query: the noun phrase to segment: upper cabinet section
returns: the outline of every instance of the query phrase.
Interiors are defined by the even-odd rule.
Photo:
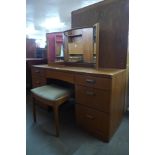
[[[63,32],[52,33],[48,33],[47,35],[47,39],[48,59],[48,64],[52,64],[56,62],[58,63],[59,62],[69,65],[78,66],[89,66],[93,67],[98,66],[97,61],[98,63],[98,57],[99,37],[99,24],[96,24],[91,27],[87,27],[83,28],[82,27],[68,30]]]
[[[93,64],[96,65],[96,54],[98,43],[96,38],[98,38],[99,32],[98,34],[99,29],[99,25],[97,24],[91,27],[74,29],[69,30],[64,32],[64,48],[65,58],[65,62],[71,63],[75,62],[73,63]]]
[[[128,39],[129,17],[129,0],[105,0],[98,3],[76,10],[72,12],[71,20],[71,24],[72,28],[81,27],[88,27],[95,23],[99,23],[100,27],[99,52],[99,61],[98,59],[99,68],[112,68],[125,69],[127,65],[127,61]]]
[[[129,18],[129,0],[105,0],[98,3],[73,11],[71,15],[71,25],[72,29],[63,32],[53,33],[48,33],[47,36],[48,61],[48,64],[52,64],[56,62],[61,64],[73,66],[93,67],[97,69],[107,68],[111,68],[126,69],[127,63],[128,40]]]

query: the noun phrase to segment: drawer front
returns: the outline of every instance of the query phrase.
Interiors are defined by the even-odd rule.
[[[39,68],[33,67],[32,68],[32,77],[44,77],[45,75],[45,70]]]
[[[76,102],[80,104],[87,105],[85,106],[91,107],[98,110],[106,112],[109,112],[110,100],[110,91],[108,90],[104,90],[96,89],[88,87],[80,86],[81,85],[76,85]]]
[[[98,133],[96,132],[107,134],[108,132],[108,115],[103,112],[101,112],[94,110],[90,108],[85,108],[87,107],[83,106],[77,104],[76,107],[76,115],[77,123],[81,126],[95,133]]]
[[[51,78],[65,81],[70,83],[74,83],[74,75],[71,73],[59,71],[51,70],[47,70],[46,72],[46,76],[47,78]]]
[[[46,79],[44,78],[34,77],[33,76],[32,81],[33,88],[41,86],[46,85]]]
[[[81,75],[77,75],[76,74],[75,79],[76,84],[78,84],[90,87],[102,89],[111,89],[111,86],[112,80],[107,78],[102,78],[90,76]]]

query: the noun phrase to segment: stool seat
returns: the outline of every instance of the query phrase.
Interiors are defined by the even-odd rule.
[[[71,90],[57,85],[52,84],[50,85],[46,85],[39,87],[31,89],[31,92],[36,95],[44,99],[48,100],[53,101],[57,100],[63,96],[63,97],[65,96],[69,96],[71,94]]]
[[[59,106],[67,101],[72,94],[72,89],[68,88],[53,84],[49,84],[51,85],[46,85],[39,87],[31,89],[33,102],[33,114],[34,122],[36,122],[36,101],[44,103],[44,104],[49,106],[53,108],[55,124],[56,126],[56,136],[59,136]]]

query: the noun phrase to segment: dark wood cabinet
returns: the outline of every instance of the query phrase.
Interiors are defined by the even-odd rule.
[[[30,39],[26,38],[26,58],[36,58],[36,44],[35,39]]]
[[[118,68],[122,69],[126,68],[127,60],[128,39],[129,19],[129,0],[105,0],[100,2],[80,9],[76,10],[71,13],[71,24],[72,28],[81,27],[88,27],[96,23],[99,23],[100,27],[99,40],[99,58],[98,63],[100,68]]]

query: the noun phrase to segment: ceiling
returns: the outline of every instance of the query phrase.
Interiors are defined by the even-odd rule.
[[[71,27],[71,12],[78,9],[100,1],[103,1],[101,0],[26,0],[26,34],[28,38],[34,38],[40,40],[45,40],[45,34],[49,32],[61,31],[72,28]]]

